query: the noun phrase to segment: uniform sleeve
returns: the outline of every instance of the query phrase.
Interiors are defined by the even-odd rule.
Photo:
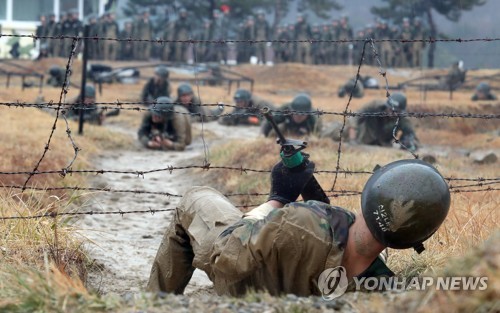
[[[184,107],[176,106],[174,110],[179,113],[174,113],[173,126],[176,132],[176,140],[173,144],[172,150],[181,151],[185,150],[186,144],[190,142],[191,132],[191,125],[189,113]]]
[[[149,89],[150,81],[148,81],[144,86],[141,93],[141,101],[145,102],[148,101]]]
[[[149,135],[151,131],[151,124],[150,113],[147,113],[143,118],[141,125],[138,132],[138,137],[140,142],[146,147],[149,141],[150,140]]]

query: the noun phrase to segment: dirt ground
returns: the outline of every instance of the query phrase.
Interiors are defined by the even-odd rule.
[[[92,242],[86,247],[94,265],[89,272],[88,287],[104,294],[111,293],[123,294],[135,293],[145,289],[150,269],[163,235],[172,217],[172,212],[161,212],[154,215],[144,214],[129,214],[122,216],[87,215],[79,221],[80,234]],[[204,143],[199,135],[184,152],[144,150],[137,142],[131,149],[119,151],[106,151],[93,161],[96,168],[134,170],[148,170],[160,167],[200,164],[199,159],[205,156]],[[181,196],[189,186],[196,185],[196,177],[191,177],[182,170],[175,170],[171,172],[158,172],[139,176],[128,174],[107,174],[94,177],[91,181],[92,186],[100,188],[127,189],[167,192]],[[166,209],[174,209],[179,200],[179,197],[168,197],[160,195],[104,193],[95,193],[85,205],[90,210],[100,211]],[[213,121],[202,126],[212,133],[208,148],[230,138],[253,138],[259,135],[258,127],[233,127],[229,129]],[[204,292],[212,285],[205,273],[196,270],[185,294]],[[114,130],[124,133],[136,138],[136,131],[111,121],[107,126]],[[202,124],[193,124],[194,132],[201,131]]]

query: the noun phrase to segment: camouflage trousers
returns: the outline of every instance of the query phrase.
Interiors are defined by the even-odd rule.
[[[195,268],[203,270],[214,284],[215,291],[220,295],[240,296],[251,290],[259,291],[265,290],[272,295],[276,295],[292,293],[300,296],[319,295],[317,280],[323,269],[340,265],[343,253],[332,240],[332,231],[325,217],[327,204],[317,203],[292,203],[281,209],[274,209],[263,219],[242,219],[243,214],[236,208],[220,192],[208,187],[193,187],[184,196],[177,208],[174,219],[167,230],[154,261],[147,287],[148,291],[182,293],[192,277]],[[321,215],[315,211],[325,211]]]
[[[243,213],[232,205],[227,198],[214,189],[207,187],[194,187],[185,194],[175,212],[174,218],[163,238],[152,267],[147,289],[151,291],[161,291],[182,294],[193,274],[196,267],[207,273],[213,282],[209,262],[213,244],[221,232],[241,219]]]

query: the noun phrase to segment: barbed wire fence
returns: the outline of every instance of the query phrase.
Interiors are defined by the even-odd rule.
[[[64,80],[58,102],[29,103],[25,102],[0,102],[0,107],[15,108],[32,108],[54,110],[56,115],[44,149],[37,163],[31,171],[16,171],[0,170],[0,175],[28,175],[23,185],[2,185],[0,188],[7,189],[42,191],[83,191],[156,195],[175,198],[180,198],[182,195],[164,191],[152,191],[137,189],[121,189],[73,186],[57,187],[40,187],[28,185],[32,177],[40,175],[59,175],[63,180],[67,175],[88,174],[100,175],[109,174],[129,174],[141,177],[154,173],[194,169],[228,171],[238,171],[243,174],[252,172],[268,175],[272,170],[248,168],[242,165],[238,167],[211,165],[209,151],[204,134],[205,127],[203,118],[231,116],[263,116],[261,111],[250,111],[246,113],[229,113],[214,115],[203,115],[201,121],[204,159],[202,165],[174,166],[145,170],[103,169],[87,169],[73,170],[72,166],[77,158],[80,150],[73,137],[66,115],[69,109],[86,110],[92,109],[80,102],[66,104],[65,98],[69,88],[73,64],[79,45],[89,40],[95,41],[142,42],[161,45],[170,44],[213,44],[224,45],[230,43],[244,43],[249,45],[267,42],[279,44],[316,43],[342,44],[353,43],[362,43],[363,45],[355,79],[355,85],[360,84],[361,72],[366,54],[371,53],[378,66],[379,74],[385,81],[386,98],[391,96],[387,74],[377,52],[376,44],[383,42],[406,44],[421,42],[432,44],[439,42],[467,43],[500,41],[500,38],[438,39],[433,38],[405,40],[401,39],[388,39],[378,40],[371,38],[363,40],[356,39],[342,40],[221,40],[167,40],[159,39],[149,40],[134,38],[121,39],[117,38],[72,36],[46,36],[1,34],[0,37],[30,38],[34,41],[42,39],[59,40],[71,39],[71,49],[67,62]],[[397,138],[396,133],[401,117],[420,118],[455,118],[496,120],[500,119],[500,114],[482,114],[443,112],[439,113],[419,112],[399,112],[395,111],[375,113],[353,112],[349,110],[353,94],[351,90],[344,110],[340,112],[320,110],[311,112],[270,110],[281,115],[332,115],[342,117],[342,126],[340,130],[340,139],[338,144],[336,165],[334,169],[315,170],[317,174],[334,174],[332,187],[327,191],[327,196],[331,198],[357,196],[362,195],[360,190],[335,189],[339,175],[371,175],[372,171],[342,169],[341,162],[343,149],[342,135],[346,128],[347,118],[354,117],[392,117],[396,119],[393,131],[393,140],[413,158],[420,158],[417,154],[410,150]],[[74,153],[68,165],[61,169],[39,170],[40,165],[46,157],[59,118],[64,118],[68,138],[73,148]],[[449,182],[452,193],[488,192],[500,190],[497,186],[500,182],[500,177],[444,177]],[[55,218],[59,216],[102,215],[148,214],[153,215],[160,212],[168,212],[175,209],[119,211],[53,212],[28,216],[0,216],[0,220]],[[102,110],[118,109],[139,112],[157,110],[155,101],[149,102],[125,102],[117,100],[113,102],[95,102],[96,107]],[[264,196],[268,193],[234,193],[224,195],[228,197],[244,196],[251,197]],[[215,103],[194,104],[200,106],[226,108],[238,108],[234,105]],[[174,114],[199,115],[194,113],[178,112],[174,110],[165,110]],[[197,95],[201,99],[198,79],[195,71]],[[259,203],[241,205],[236,207],[250,207],[259,205]],[[196,49],[193,49],[195,62],[197,61]],[[458,182],[470,182],[462,185]]]

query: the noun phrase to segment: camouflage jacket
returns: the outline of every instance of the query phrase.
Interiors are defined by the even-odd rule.
[[[308,135],[319,135],[321,131],[322,127],[322,121],[318,116],[314,115],[308,115],[306,120],[300,123],[296,123],[289,114],[285,114],[275,113],[273,117],[281,132],[285,136],[291,136],[300,137]],[[267,137],[275,135],[275,134],[270,123],[266,121],[262,126],[262,133]],[[291,110],[290,104],[285,104],[279,110],[285,112]]]
[[[341,265],[342,260],[349,233],[349,227],[355,222],[355,215],[347,210],[316,201],[290,203],[281,209],[274,209],[262,220],[249,220],[243,219],[221,233],[216,241],[210,258],[211,272],[209,276],[214,278],[214,286],[219,294],[241,295],[250,290],[265,290],[274,295],[293,293],[298,296],[321,295],[317,285],[318,278],[324,270]],[[393,274],[384,263],[375,261],[361,274],[366,277]]]
[[[149,141],[155,136],[159,135],[172,141],[174,146],[170,149],[180,151],[184,150],[186,146],[190,144],[192,139],[191,128],[191,124],[188,110],[184,107],[179,105],[175,105],[173,111],[169,113],[164,122],[160,123],[153,123],[152,118],[152,112],[147,112],[144,116],[141,125],[138,131],[139,140],[146,148]]]
[[[168,97],[170,96],[171,88],[169,83],[167,79],[162,83],[158,84],[155,82],[155,78],[150,78],[146,84],[143,88],[141,95],[141,101],[146,102],[153,102],[159,97],[163,96]],[[143,104],[146,105],[148,104]]]
[[[256,97],[252,97],[249,106],[244,108],[235,108],[229,115],[223,116],[219,119],[219,123],[223,125],[258,125],[262,122],[262,117],[260,113],[261,109],[267,107],[273,109],[274,107],[271,103]]]
[[[221,112],[219,109],[210,110],[208,107],[200,106],[201,102],[198,97],[194,96],[192,102],[187,105],[182,105],[180,98],[174,99],[174,103],[185,107],[191,114],[191,120],[197,122],[205,122],[217,120],[218,116]]]
[[[360,116],[356,118],[357,137],[358,142],[365,144],[372,145],[389,146],[393,141],[393,131],[398,117],[381,117],[373,116],[375,117]],[[400,138],[401,141],[406,141],[413,142],[417,140],[415,133],[409,119],[405,117],[401,117],[399,120],[398,126],[396,133],[402,130],[402,134]],[[366,105],[360,112],[363,113],[380,113],[385,111],[386,100],[374,100]]]

